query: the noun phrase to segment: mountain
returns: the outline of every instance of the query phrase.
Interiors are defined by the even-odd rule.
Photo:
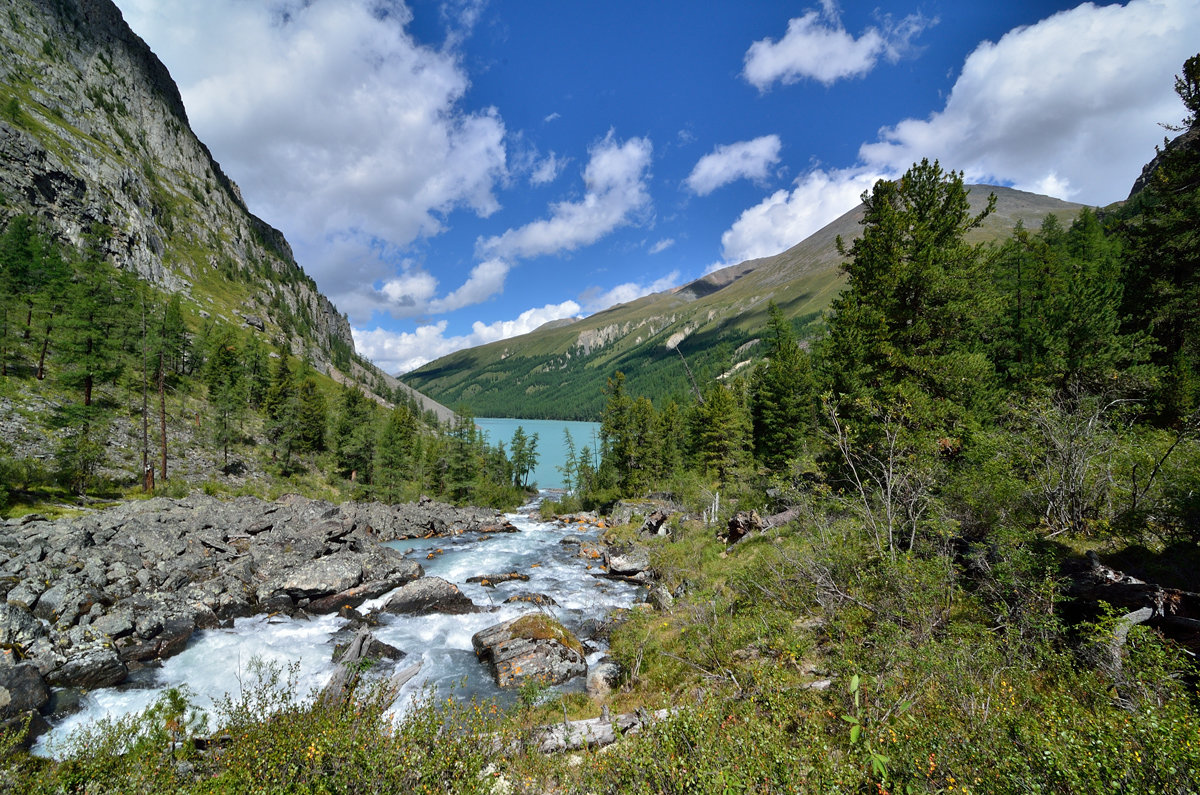
[[[528,418],[597,419],[603,405],[605,380],[617,370],[625,372],[629,392],[655,398],[683,395],[692,380],[700,382],[745,368],[753,361],[758,331],[765,327],[769,302],[774,301],[804,334],[811,335],[829,304],[845,284],[835,240],[840,236],[848,245],[857,235],[864,208],[860,205],[785,252],[723,268],[683,286],[618,305],[579,321],[550,323],[528,334],[451,354],[402,376],[405,382],[448,405],[465,404],[477,415]],[[1035,228],[1048,213],[1069,220],[1083,205],[1003,187],[975,185],[970,194],[973,211],[980,211],[991,192],[997,196],[996,210],[969,237],[976,242],[1000,240],[1020,221]]]
[[[118,267],[184,299],[184,310],[196,325],[210,317],[254,329],[270,340],[279,340],[334,379],[363,381],[381,392],[394,393],[398,383],[355,355],[349,324],[298,265],[284,234],[250,212],[239,190],[192,131],[178,88],[164,65],[126,23],[111,0],[9,0],[0,35],[0,228],[16,215],[31,215],[42,220],[55,236],[77,248],[88,244]],[[422,396],[415,397],[444,418],[451,412]]]

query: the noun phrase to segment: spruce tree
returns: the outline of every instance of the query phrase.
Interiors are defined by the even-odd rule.
[[[922,160],[896,181],[880,181],[865,195],[861,236],[848,247],[838,238],[839,251],[850,259],[843,267],[848,277],[847,288],[834,302],[820,356],[822,381],[845,404],[904,405],[911,422],[946,433],[959,433],[966,414],[993,407],[995,374],[986,349],[999,307],[987,276],[982,249],[966,242],[966,233],[979,225],[994,207],[994,195],[980,213],[972,214],[961,172],[944,172],[938,163]],[[865,410],[861,418],[868,419],[874,411]]]
[[[815,425],[815,388],[808,356],[798,345],[791,324],[772,300],[769,306],[769,326],[766,359],[755,371],[750,392],[754,451],[757,458],[770,469],[779,470],[798,453],[802,441]]]

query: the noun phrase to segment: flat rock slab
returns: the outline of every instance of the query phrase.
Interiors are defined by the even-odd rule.
[[[435,577],[426,577],[402,586],[389,600],[382,609],[388,612],[415,615],[426,615],[436,613],[450,614],[454,615],[478,612],[478,607],[455,585],[443,579]]]

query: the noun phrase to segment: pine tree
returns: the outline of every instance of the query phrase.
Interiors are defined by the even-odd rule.
[[[779,470],[798,453],[802,441],[815,425],[815,386],[808,356],[798,345],[791,324],[772,300],[769,306],[769,330],[766,360],[756,369],[751,385],[751,404],[754,452],[758,459],[771,470]]]
[[[938,163],[922,160],[897,181],[880,181],[863,198],[865,208],[861,236],[848,248],[839,240],[839,252],[851,258],[843,267],[848,277],[847,289],[833,302],[833,314],[821,347],[821,379],[835,395],[879,405],[906,403],[909,415],[922,424],[948,432],[958,430],[969,411],[990,409],[995,399],[994,372],[986,348],[999,307],[987,277],[981,248],[966,243],[965,233],[981,224],[994,207],[994,195],[981,213],[972,215],[961,173],[943,171]]]
[[[376,432],[373,402],[356,386],[347,384],[342,387],[337,411],[333,422],[331,439],[337,468],[340,475],[353,481],[370,479],[370,466],[373,458]]]
[[[750,420],[745,406],[741,399],[739,384],[732,387],[714,381],[705,391],[703,403],[695,405],[695,421],[693,426],[696,430],[694,446],[699,464],[707,474],[715,478],[723,485],[733,482],[748,463],[750,443]]]
[[[398,405],[392,411],[383,425],[375,452],[372,480],[377,495],[385,501],[398,502],[403,499],[405,485],[410,475],[413,460],[420,456],[413,449],[414,439],[417,435],[416,419],[406,406]]]
[[[207,386],[212,440],[222,449],[224,464],[229,465],[229,448],[241,438],[241,425],[246,407],[246,384],[239,350],[240,341],[235,333],[230,330],[223,330],[214,334],[205,367],[205,381]]]
[[[1159,151],[1158,162],[1144,190],[1131,201],[1122,228],[1128,252],[1122,311],[1128,331],[1148,329],[1157,348],[1151,360],[1165,375],[1156,399],[1162,423],[1175,424],[1200,407],[1200,282],[1200,142],[1200,53],[1185,62],[1182,75],[1177,76],[1175,87],[1189,113],[1183,122],[1189,131]]]

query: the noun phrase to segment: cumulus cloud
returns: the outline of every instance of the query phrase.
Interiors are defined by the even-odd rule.
[[[448,323],[444,320],[431,324],[419,326],[414,332],[396,332],[377,327],[373,330],[353,328],[352,333],[357,351],[371,360],[387,372],[398,374],[408,372],[428,362],[458,350],[513,337],[532,331],[550,321],[579,316],[582,307],[573,300],[524,311],[516,319],[499,321],[489,324],[475,321],[470,334],[446,337]]]
[[[678,286],[680,277],[679,271],[674,271],[652,282],[627,282],[606,290],[591,288],[581,295],[585,309],[589,314],[600,311],[620,303],[627,303],[643,296],[668,290]]]
[[[179,84],[194,128],[229,174],[235,175],[253,211],[284,229],[310,274],[341,304],[345,282],[341,263],[330,257],[328,239],[351,235],[401,248],[443,229],[445,214],[462,207],[485,217],[498,208],[494,186],[506,177],[505,125],[495,109],[467,110],[461,105],[469,80],[452,49],[434,50],[417,42],[406,30],[412,15],[402,3],[382,5],[372,0],[272,0],[256,4],[232,0],[182,0],[165,5],[154,0],[117,0],[125,16],[165,61]],[[473,25],[482,4],[468,0],[446,6],[462,31]],[[367,283],[390,277],[389,266],[375,258]]]
[[[1030,26],[1014,29],[996,42],[983,42],[969,55],[943,109],[923,120],[909,119],[882,130],[878,141],[861,146],[860,158],[877,169],[903,170],[923,157],[938,158],[945,167],[964,171],[970,181],[1001,181],[1028,190],[1099,205],[1123,198],[1164,133],[1154,122],[1178,120],[1182,107],[1173,91],[1173,76],[1200,42],[1200,17],[1195,0],[1132,0],[1126,5],[1095,6],[1088,2]]]
[[[480,257],[528,258],[570,251],[595,242],[614,230],[632,222],[636,214],[650,205],[647,183],[652,147],[648,138],[633,138],[619,143],[611,132],[591,148],[589,162],[584,171],[585,194],[580,200],[559,202],[551,205],[549,218],[538,220],[476,243]]]
[[[552,151],[547,157],[538,162],[532,169],[529,180],[531,184],[536,186],[546,184],[553,181],[557,177],[565,163],[565,161],[557,157],[557,155]]]
[[[446,296],[429,302],[429,312],[436,314],[453,311],[468,306],[480,303],[503,291],[505,280],[511,265],[502,259],[489,259],[475,266],[466,281],[458,288]]]
[[[770,168],[780,161],[781,140],[778,135],[772,134],[754,139],[716,147],[714,151],[702,157],[696,164],[686,180],[688,187],[698,195],[706,195],[722,186],[742,178],[760,180],[766,177]]]
[[[867,169],[814,170],[800,178],[792,190],[780,189],[755,206],[742,212],[737,221],[721,236],[723,261],[710,267],[710,271],[751,259],[774,255],[795,245],[857,205],[863,193],[871,188],[878,179],[895,176]]]
[[[754,42],[745,54],[742,76],[761,91],[766,91],[776,81],[790,85],[808,77],[829,86],[840,79],[863,76],[872,70],[881,57],[894,62],[909,48],[910,40],[935,22],[915,13],[896,23],[884,16],[882,29],[870,26],[857,38],[845,30],[838,15],[836,3],[825,0],[820,10],[811,10],[789,21],[787,31],[779,41],[767,38]]]

